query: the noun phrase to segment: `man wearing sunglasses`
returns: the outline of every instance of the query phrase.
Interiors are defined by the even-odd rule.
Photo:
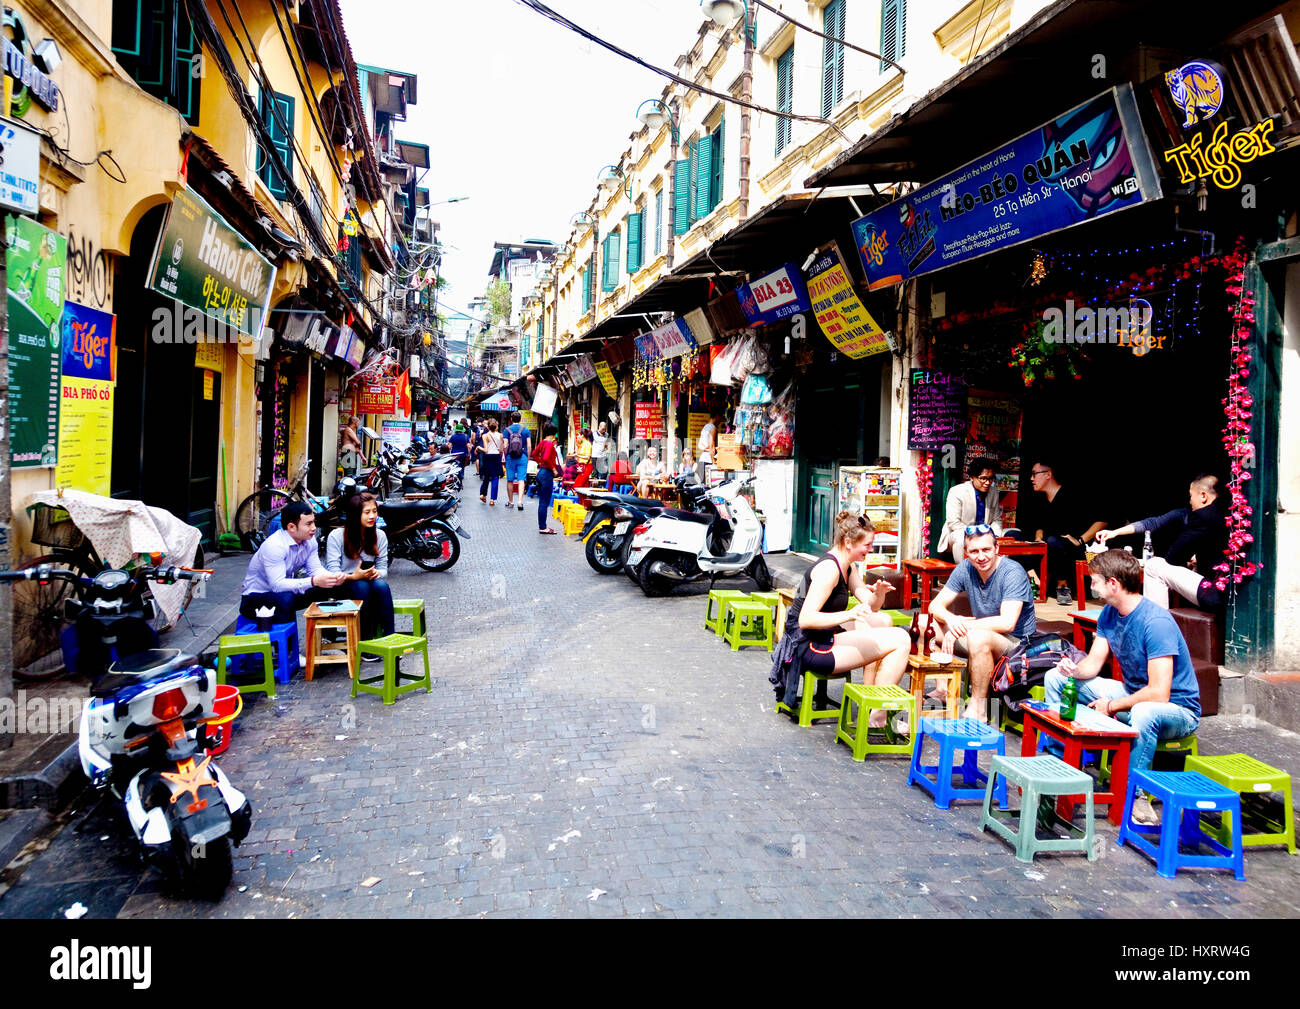
[[[1099,520],[1087,525],[1087,509],[1084,502],[1073,491],[1062,486],[1051,463],[1039,459],[1033,463],[1030,473],[1032,489],[1042,494],[1045,499],[1040,504],[1038,527],[1034,539],[1047,545],[1048,592],[1055,591],[1059,602],[1067,606],[1073,601],[1069,587],[1074,577],[1074,562],[1084,557],[1084,545],[1108,524]]]
[[[946,497],[945,522],[940,534],[937,550],[941,553],[951,548],[954,561],[960,563],[964,556],[964,538],[961,533],[965,527],[983,524],[991,526],[997,535],[1001,535],[999,492],[995,484],[995,462],[987,457],[978,457],[971,460],[968,468],[969,480],[951,488]]]
[[[953,640],[954,651],[969,658],[971,698],[964,716],[988,721],[988,693],[997,660],[1036,632],[1035,595],[1024,568],[1013,559],[998,555],[995,531],[987,524],[979,524],[963,529],[965,556],[929,607],[929,614]],[[956,615],[948,608],[961,592],[967,595],[972,617]]]

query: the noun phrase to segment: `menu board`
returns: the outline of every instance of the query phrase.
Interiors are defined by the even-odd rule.
[[[910,381],[908,449],[922,451],[942,451],[946,446],[962,444],[966,435],[966,388],[961,379],[942,372],[923,369],[912,369]]]
[[[982,456],[993,459],[996,466],[996,484],[999,489],[1003,529],[1017,526],[1019,472],[1021,464],[1021,402],[1018,396],[971,388],[967,393],[968,422],[964,461],[966,472],[971,459]]]
[[[664,437],[664,417],[663,410],[659,403],[654,401],[634,404],[634,437],[638,439],[652,440]]]
[[[10,461],[12,469],[55,466],[57,459],[60,396],[60,321],[63,310],[67,239],[25,217],[8,217],[6,228],[8,250],[7,271]]]

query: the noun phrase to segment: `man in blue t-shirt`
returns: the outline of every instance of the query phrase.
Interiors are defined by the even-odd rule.
[[[1143,596],[1142,571],[1138,560],[1126,551],[1108,550],[1089,563],[1092,590],[1105,605],[1099,617],[1094,642],[1087,656],[1076,664],[1065,659],[1046,675],[1045,692],[1048,705],[1059,705],[1061,689],[1070,675],[1076,680],[1079,701],[1128,723],[1140,733],[1131,751],[1130,766],[1135,769],[1150,768],[1158,739],[1180,738],[1196,731],[1201,711],[1199,688],[1186,642],[1169,612]],[[1143,824],[1157,824],[1160,819],[1145,796],[1135,798],[1132,818]],[[1119,663],[1123,681],[1099,677],[1112,651]]]
[[[530,453],[530,442],[531,434],[528,428],[522,424],[522,414],[518,411],[514,411],[511,416],[512,423],[506,428],[503,434],[505,445],[503,459],[505,467],[507,500],[506,507],[510,508],[517,498],[517,506],[520,511],[524,509],[524,490]],[[514,454],[517,447],[518,455]]]
[[[937,597],[930,603],[929,614],[953,640],[955,652],[968,656],[970,673],[971,697],[964,717],[988,720],[987,697],[995,666],[999,658],[1035,633],[1034,593],[1024,568],[1013,560],[999,555],[994,530],[987,523],[964,528],[964,559],[953,572]],[[971,617],[954,614],[948,607],[961,592],[968,596]]]

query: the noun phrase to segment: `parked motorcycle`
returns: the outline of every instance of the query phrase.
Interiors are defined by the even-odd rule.
[[[717,578],[747,575],[754,580],[760,591],[771,591],[772,579],[761,552],[762,526],[752,508],[740,492],[752,483],[752,477],[729,480],[708,492],[703,513],[668,508],[631,530],[633,538],[624,569],[641,587],[647,596],[665,595],[679,584],[708,577],[711,587]]]
[[[631,530],[667,509],[666,502],[641,498],[628,494],[591,488],[579,488],[578,493],[589,500],[586,519],[581,535],[588,564],[600,574],[614,574],[624,569],[632,541]],[[709,494],[699,483],[679,482],[680,491],[689,511],[698,511]]]
[[[232,871],[231,843],[240,845],[251,825],[251,804],[206,753],[217,741],[213,729],[216,676],[178,649],[161,648],[149,621],[154,602],[145,593],[148,578],[168,585],[182,579],[205,581],[211,572],[178,568],[106,569],[87,580],[74,572],[43,565],[39,568],[0,572],[0,580],[70,580],[82,586],[82,598],[69,600],[66,613],[72,624],[64,643],[68,666],[95,676],[90,696],[83,708],[77,746],[83,771],[102,796],[120,801],[146,861],[161,868],[187,895],[218,901],[228,886]]]
[[[459,540],[473,538],[462,526],[455,513],[459,503],[458,497],[451,493],[443,492],[416,498],[380,497],[377,501],[381,524],[387,536],[390,559],[406,558],[429,571],[446,571],[458,561],[461,548]],[[334,500],[326,511],[316,517],[322,552],[329,529],[343,524],[346,501],[360,490],[367,490],[350,477],[343,477],[336,486]]]

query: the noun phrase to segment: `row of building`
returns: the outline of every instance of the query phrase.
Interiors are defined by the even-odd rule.
[[[385,405],[410,383],[409,415],[442,397],[445,377],[432,304],[438,265],[437,230],[420,177],[429,166],[429,146],[401,137],[408,108],[417,101],[417,75],[356,62],[337,0],[155,0],[34,0],[5,10],[6,157],[0,195],[11,214],[8,257],[9,363],[7,373],[9,485],[0,489],[12,506],[11,554],[17,563],[40,553],[26,508],[33,492],[68,487],[159,505],[201,529],[211,547],[241,500],[257,488],[291,486],[301,474],[312,492],[328,492],[335,482],[339,423],[349,413],[402,416]]]
[[[1205,573],[1226,583],[1222,663],[1239,671],[1300,667],[1296,573],[1279,561],[1300,547],[1297,364],[1293,273],[1300,253],[1293,175],[1300,118],[1299,4],[1248,1],[1180,18],[1165,4],[1027,0],[952,0],[923,4],[790,1],[703,4],[711,15],[675,66],[676,79],[629,113],[629,144],[599,174],[588,206],[576,208],[562,244],[504,254],[538,262],[510,329],[494,331],[493,359],[517,359],[521,373],[486,385],[482,405],[533,406],[544,386],[558,393],[552,416],[566,437],[606,420],[633,464],[651,443],[676,463],[711,415],[720,415],[741,467],[753,472],[769,550],[824,551],[839,507],[864,507],[878,524],[876,563],[934,555],[946,494],[977,455],[996,460],[1008,527],[1042,529],[1046,502],[1029,485],[1033,464],[1050,464],[1087,521],[1117,525],[1186,504],[1188,481],[1205,470],[1219,475],[1234,526],[1229,570]]]

